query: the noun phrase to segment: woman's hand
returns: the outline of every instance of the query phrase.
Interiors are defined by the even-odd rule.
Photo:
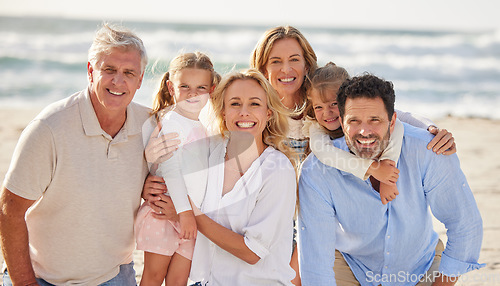
[[[154,218],[161,219],[167,219],[173,221],[179,221],[179,217],[176,211],[172,201],[170,197],[164,194],[160,194],[159,196],[158,194],[159,200],[154,201],[149,204],[152,209],[156,212],[152,214]]]
[[[145,181],[141,195],[143,199],[149,202],[157,201],[161,199],[160,198],[159,195],[167,192],[167,188],[165,184],[164,179],[160,176],[156,176],[149,174]]]
[[[439,129],[438,127],[431,125],[428,129],[429,132],[435,136],[427,146],[427,149],[431,150],[432,149],[436,154],[440,154],[449,155],[453,154],[457,151],[455,142],[451,132],[449,132],[445,129]]]
[[[163,162],[173,156],[173,152],[177,149],[179,144],[181,143],[179,139],[174,139],[178,137],[178,133],[168,133],[159,137],[158,135],[161,129],[159,123],[155,128],[149,139],[148,143],[145,149],[145,158],[148,163],[158,164]]]

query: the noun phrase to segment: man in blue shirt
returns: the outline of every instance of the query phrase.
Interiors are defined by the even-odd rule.
[[[383,206],[378,193],[380,182],[371,177],[364,182],[353,175],[322,164],[312,153],[303,164],[299,186],[300,209],[299,216],[301,276],[303,285],[385,285],[454,285],[460,275],[485,266],[477,263],[482,240],[482,222],[479,211],[465,177],[460,168],[458,157],[438,155],[425,147],[433,137],[428,132],[405,124],[402,148],[397,167],[400,171],[397,186],[400,194],[394,200]],[[331,141],[336,147],[347,150],[362,158],[377,159],[387,146],[395,124],[396,116],[394,109],[395,96],[392,84],[372,75],[366,75],[346,81],[339,90],[337,100],[345,137]],[[448,241],[441,255],[440,242],[432,224],[432,214],[446,226]],[[347,271],[340,272],[339,267],[346,264]]]

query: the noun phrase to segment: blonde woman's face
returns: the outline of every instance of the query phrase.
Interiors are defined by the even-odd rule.
[[[224,108],[223,113],[226,126],[229,131],[238,131],[251,133],[254,137],[256,142],[262,142],[262,134],[271,115],[271,111],[267,105],[267,95],[265,91],[256,80],[246,79],[240,79],[233,82],[226,90],[224,94]]]
[[[272,85],[277,91],[282,98],[295,96],[299,95],[301,87],[304,81],[305,76],[307,72],[306,63],[303,50],[297,40],[292,38],[285,38],[275,42],[270,52],[269,58],[265,67],[265,75]]]

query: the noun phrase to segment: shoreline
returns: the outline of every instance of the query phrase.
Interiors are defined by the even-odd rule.
[[[462,169],[466,176],[475,198],[483,219],[483,225],[484,231],[482,248],[479,262],[488,264],[483,268],[473,272],[463,277],[457,285],[493,285],[500,284],[500,218],[497,214],[500,209],[500,154],[498,150],[500,139],[500,120],[474,117],[445,117],[434,121],[441,128],[445,128],[452,133],[457,144],[457,153],[461,162]],[[2,183],[9,166],[13,150],[22,131],[29,122],[40,112],[42,108],[25,107],[27,108],[0,108],[0,176]],[[138,279],[142,273],[143,259],[141,251],[135,251],[134,256],[136,275]],[[445,242],[445,228],[437,222],[434,228]]]

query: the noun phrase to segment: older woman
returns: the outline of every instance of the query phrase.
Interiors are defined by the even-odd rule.
[[[315,53],[308,41],[298,29],[290,26],[279,26],[267,30],[256,45],[252,53],[250,61],[250,66],[259,70],[269,81],[279,94],[281,101],[289,110],[293,110],[295,114],[287,118],[289,123],[289,130],[287,134],[287,144],[295,151],[294,158],[296,166],[300,166],[300,162],[305,158],[310,151],[308,145],[309,139],[303,134],[302,129],[305,117],[302,114],[305,108],[307,100],[306,92],[309,85],[309,79],[317,68],[317,58]],[[296,272],[296,276],[293,280],[294,285],[300,285],[300,281],[297,250],[294,247],[293,256],[291,259],[291,265]]]
[[[289,144],[297,154],[299,161],[303,160],[308,152],[308,138],[302,134],[303,118],[301,112],[304,108],[306,103],[306,91],[309,85],[309,79],[317,67],[317,58],[315,53],[308,41],[298,29],[290,26],[279,26],[266,31],[255,47],[250,60],[250,66],[260,71],[269,81],[279,94],[282,102],[288,109],[300,112],[293,117],[289,117],[289,131],[287,135],[289,139]]]

